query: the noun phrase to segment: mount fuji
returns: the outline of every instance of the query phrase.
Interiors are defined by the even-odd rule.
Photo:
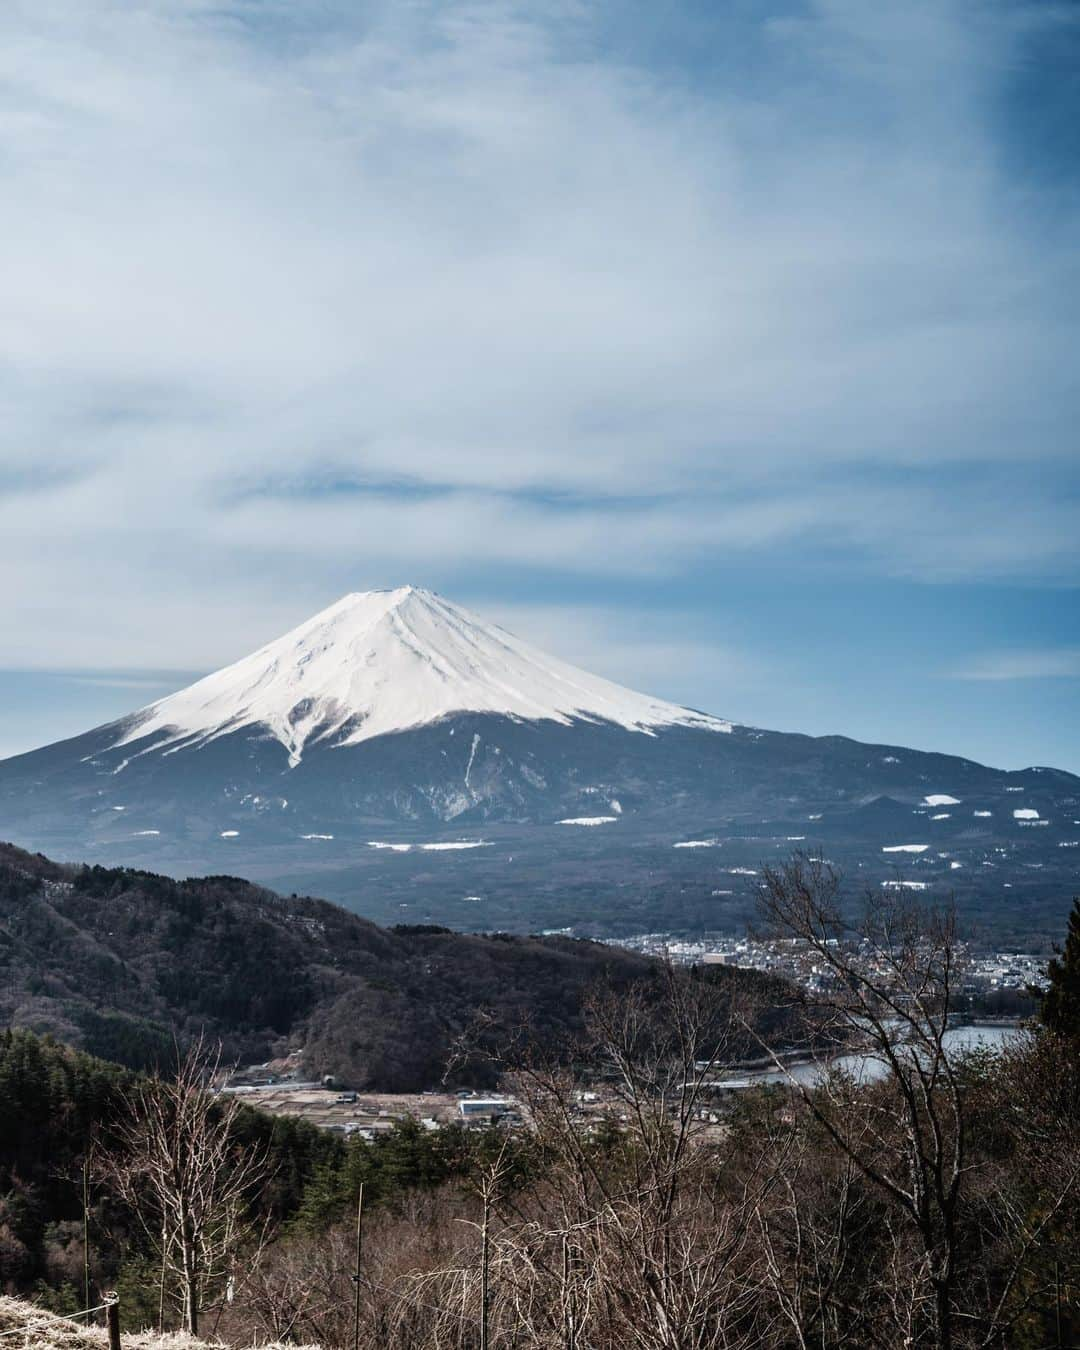
[[[466,712],[494,716],[517,722],[603,723],[650,735],[659,727],[686,726],[730,733],[732,724],[633,692],[543,654],[503,630],[429,592],[408,586],[395,590],[351,594],[252,655],[135,714],[114,748],[138,744],[137,755],[198,748],[234,731],[251,730],[276,740],[287,753],[290,768],[300,765],[304,749],[338,749],[439,722]]]
[[[1048,768],[1007,773],[952,756],[755,729],[626,689],[538,651],[503,629],[423,589],[405,588],[349,595],[258,651],[139,711],[79,736],[0,762],[0,835],[51,854],[145,867],[173,874],[230,871],[277,885],[314,888],[375,918],[517,928],[555,922],[582,931],[729,926],[747,911],[760,864],[796,847],[820,847],[862,881],[953,891],[987,913],[986,899],[1015,910],[1022,884],[1029,916],[1063,905],[1080,863],[1080,778]]]

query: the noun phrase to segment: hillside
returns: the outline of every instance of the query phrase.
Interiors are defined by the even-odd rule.
[[[654,968],[648,960],[615,948],[566,938],[464,935],[433,927],[381,928],[321,899],[280,896],[236,878],[220,876],[179,881],[136,870],[65,866],[7,845],[0,848],[0,1023],[27,1026],[135,1068],[168,1055],[174,1030],[182,1038],[204,1027],[224,1040],[226,1055],[257,1062],[290,1050],[300,1050],[308,1074],[334,1073],[353,1086],[391,1091],[419,1090],[439,1083],[453,1055],[456,1064],[448,1081],[491,1082],[496,1075],[486,1056],[527,1032],[530,1040],[553,1045],[579,1029],[582,997],[602,979],[622,985]],[[727,972],[715,978],[752,982],[754,977]],[[479,1050],[460,1059],[462,1037]]]

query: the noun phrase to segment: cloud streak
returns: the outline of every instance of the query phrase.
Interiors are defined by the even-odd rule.
[[[1080,679],[1080,648],[1066,649],[1043,649],[1021,650],[986,654],[973,663],[954,672],[956,679],[980,681],[1005,681],[1059,679]]]

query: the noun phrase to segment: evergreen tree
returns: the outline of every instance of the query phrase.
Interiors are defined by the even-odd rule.
[[[1080,1039],[1080,897],[1076,897],[1069,917],[1066,941],[1048,965],[1049,986],[1042,999],[1040,1011],[1041,1021],[1051,1030],[1061,1035]]]

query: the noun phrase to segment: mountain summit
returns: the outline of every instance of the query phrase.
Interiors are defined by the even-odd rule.
[[[341,747],[437,722],[460,713],[494,714],[519,721],[606,722],[637,733],[655,734],[656,727],[682,726],[730,733],[730,723],[631,691],[544,654],[504,630],[426,590],[409,587],[350,594],[260,650],[137,713],[115,744],[128,745],[154,737],[150,750],[194,748],[220,736],[247,728],[262,728],[279,741],[295,768],[308,744]]]

